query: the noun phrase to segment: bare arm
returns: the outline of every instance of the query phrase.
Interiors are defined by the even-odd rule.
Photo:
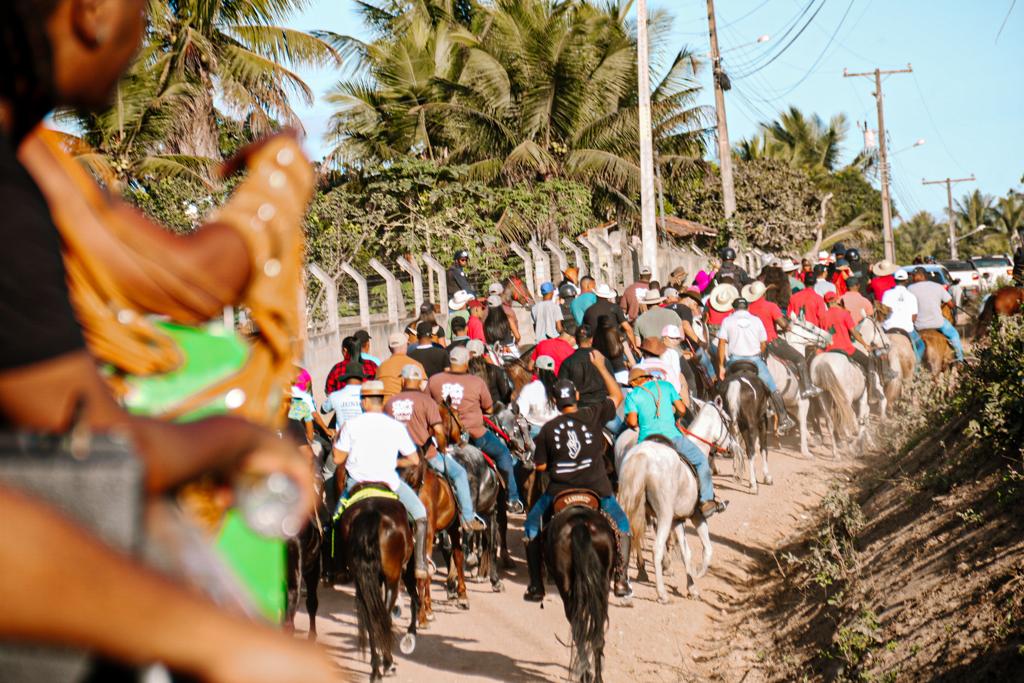
[[[696,346],[702,345],[700,339],[694,330],[691,323],[688,321],[683,320],[681,323],[681,328],[684,335],[688,340]]]
[[[638,413],[627,413],[624,418],[625,422],[629,427],[634,429],[638,427]]]
[[[415,451],[410,454],[401,456],[397,459],[396,466],[397,468],[402,469],[409,467],[413,467],[419,464],[419,456]]]
[[[728,342],[724,339],[719,339],[718,349],[719,380],[725,380],[726,361],[728,349]]]
[[[0,485],[0,519],[4,519],[0,563],[5,579],[0,585],[0,637],[82,647],[128,663],[164,662],[174,669],[217,683],[338,681],[338,674],[325,655],[269,628],[224,614],[198,597],[101,544],[87,532],[44,505]]]
[[[674,410],[677,415],[681,416],[685,415],[688,409],[688,406],[685,399],[681,395],[681,398],[673,402],[673,406]]]
[[[616,408],[622,404],[624,397],[620,387],[617,382],[607,369],[604,356],[596,349],[592,349],[590,353],[590,358],[591,362],[595,367],[603,380],[607,391]]]
[[[638,348],[638,344],[637,344],[633,329],[629,322],[625,321],[621,323],[621,328],[625,331],[626,335],[629,342],[633,348]]]

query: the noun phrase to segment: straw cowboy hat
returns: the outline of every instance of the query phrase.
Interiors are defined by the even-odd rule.
[[[736,287],[728,283],[724,283],[716,285],[709,295],[709,302],[711,307],[718,312],[727,312],[732,310],[733,306],[733,301],[740,296],[739,292]]]
[[[650,306],[662,303],[665,299],[658,289],[650,289],[645,292],[643,299],[639,303]]]
[[[610,300],[616,298],[617,294],[609,285],[602,283],[595,289],[595,295],[599,298]]]
[[[450,310],[462,310],[474,297],[464,290],[457,290],[449,301],[448,306]]]
[[[788,258],[782,261],[781,268],[784,273],[788,273],[796,270],[801,266],[797,262],[792,259]]]
[[[749,302],[753,302],[763,297],[767,289],[766,285],[762,282],[756,280],[743,287],[741,291],[741,296]]]
[[[872,272],[877,276],[882,276],[893,275],[898,270],[898,266],[887,260],[881,260],[872,266]]]

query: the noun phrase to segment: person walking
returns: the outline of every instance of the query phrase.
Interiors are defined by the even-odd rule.
[[[574,319],[578,325],[582,325],[587,309],[597,301],[597,297],[595,293],[596,286],[596,282],[594,278],[589,276],[583,276],[580,281],[581,293],[575,297],[570,305],[570,310]]]
[[[536,342],[558,337],[562,328],[563,315],[557,299],[554,285],[550,282],[544,282],[540,288],[541,300],[535,304],[531,312],[534,324]]]
[[[466,335],[472,340],[474,339],[482,342],[486,342],[486,338],[483,321],[487,314],[488,308],[486,302],[479,299],[474,299],[467,303],[469,314],[467,321]]]

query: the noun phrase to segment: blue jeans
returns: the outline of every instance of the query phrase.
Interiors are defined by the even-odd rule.
[[[414,490],[405,481],[400,481],[398,489],[394,492],[411,517],[416,521],[425,520],[427,516],[425,507]],[[352,477],[348,477],[346,483],[346,488],[345,497],[347,498],[352,488],[361,482],[355,481]]]
[[[475,512],[467,474],[463,466],[452,457],[443,453],[439,453],[433,458],[428,460],[427,463],[433,471],[446,477],[452,482],[455,495],[459,505],[462,521],[471,522],[475,516]]]
[[[707,350],[700,346],[696,351],[696,355],[702,367],[707,374],[709,378],[715,379],[716,375],[715,370],[707,351]]]
[[[753,363],[757,366],[758,376],[768,389],[770,393],[774,393],[778,390],[777,386],[770,373],[767,365],[761,356],[745,356],[731,355],[728,359],[726,365],[728,366],[737,361],[745,361]]]
[[[713,483],[711,470],[707,456],[691,441],[682,434],[672,439],[676,449],[688,462],[694,466],[697,472],[699,484],[699,501],[703,503],[714,499]]]
[[[527,541],[534,539],[539,535],[544,516],[554,501],[555,496],[545,491],[538,499],[528,513],[524,526],[524,535]],[[630,531],[629,520],[614,496],[608,496],[600,499],[600,509],[611,517],[620,533],[628,535]]]
[[[514,461],[508,448],[504,442],[488,429],[481,437],[471,439],[471,443],[492,458],[500,472],[505,476],[508,489],[508,495],[509,501],[522,503],[518,489],[514,471]]]
[[[605,424],[605,426],[615,439],[619,438],[617,437],[628,428],[623,418],[617,414]]]
[[[954,325],[949,321],[944,319],[942,326],[937,328],[949,341],[954,351],[957,360],[963,360],[963,349],[960,337]]]
[[[918,363],[922,362],[926,348],[926,346],[923,340],[920,336],[917,331],[912,329],[909,333],[909,336],[912,343],[913,349],[916,355]]]

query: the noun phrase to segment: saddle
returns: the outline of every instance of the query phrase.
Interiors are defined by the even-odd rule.
[[[600,510],[600,499],[594,492],[588,489],[580,488],[567,489],[556,495],[552,507],[554,514],[558,514],[569,507],[584,507],[596,510]]]
[[[352,489],[348,497],[339,500],[337,509],[333,517],[336,522],[345,512],[356,504],[365,500],[373,498],[385,498],[398,500],[397,494],[391,490],[389,486],[382,482],[376,482],[369,481],[356,484]]]
[[[736,377],[745,376],[752,376],[757,377],[758,373],[758,366],[751,361],[739,360],[729,364],[726,373],[726,380]]]
[[[698,475],[695,466],[690,463],[676,448],[674,443],[668,438],[660,434],[653,434],[648,436],[642,441],[649,441],[658,443],[667,446],[672,449],[683,464],[690,468],[696,480],[699,481]]]

